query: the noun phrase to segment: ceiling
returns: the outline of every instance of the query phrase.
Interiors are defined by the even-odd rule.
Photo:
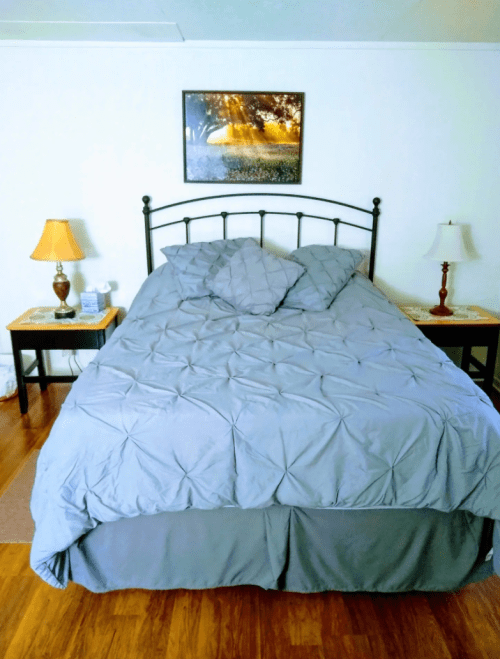
[[[29,0],[0,0],[0,39],[38,40],[144,42],[206,41],[315,41],[384,42],[449,42],[500,43],[500,0]]]

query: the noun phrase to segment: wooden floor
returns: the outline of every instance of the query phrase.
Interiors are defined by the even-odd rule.
[[[29,545],[0,544],[0,659],[157,659],[165,657],[169,659],[299,659],[319,658],[330,659],[498,659],[500,655],[500,578],[494,577],[451,594],[436,593],[385,595],[326,593],[306,595],[265,591],[256,587],[225,588],[202,591],[125,591],[96,595],[75,584],[62,591],[50,587],[33,574],[29,567]],[[17,398],[0,404],[0,493],[4,490],[33,450],[42,446],[70,386],[51,384],[42,395],[33,384],[29,392],[31,410],[21,418]]]

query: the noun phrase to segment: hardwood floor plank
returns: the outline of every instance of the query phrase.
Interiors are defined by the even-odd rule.
[[[26,612],[27,603],[29,603],[38,587],[37,581],[32,574],[30,577],[0,577],[0,657],[5,658],[9,648],[25,616]],[[18,655],[19,658],[24,655]]]
[[[85,657],[85,659],[106,659],[109,655],[116,629],[113,624],[113,616],[112,612],[114,604],[111,598],[88,592],[83,587],[72,584],[73,588],[67,594],[68,600],[76,600],[71,610],[73,625],[73,632],[65,640],[66,654],[60,659],[72,659],[76,657]]]
[[[46,391],[39,392],[36,397],[33,392],[28,413],[20,415],[18,398],[16,397],[0,403],[0,497],[19,472],[34,449],[42,447],[59,412],[61,405],[70,389],[70,385],[64,384],[59,386],[49,385]],[[36,385],[29,385],[27,389],[32,390]]]
[[[151,595],[145,617],[141,619],[137,637],[137,657],[147,657],[153,659],[163,659],[167,657],[168,640],[176,595],[176,591],[154,591]]]
[[[192,659],[198,656],[203,656],[207,659],[212,659],[213,655],[207,652],[208,648],[199,637],[199,631],[201,612],[201,591],[177,591],[168,637],[167,656],[173,659],[180,659],[182,656],[185,659]],[[200,650],[204,654],[197,654]]]
[[[31,544],[12,543],[8,544],[0,544],[0,576],[5,577],[30,576],[35,576],[29,565],[29,557],[31,548]]]
[[[12,659],[53,656],[48,651],[55,646],[65,648],[66,637],[72,633],[72,628],[65,624],[61,626],[61,621],[70,622],[66,612],[69,607],[74,606],[74,602],[58,590],[52,588],[46,584],[36,579],[32,582],[36,585],[32,590],[25,607],[24,614],[8,647],[7,651],[4,655],[4,659]]]
[[[150,605],[151,593],[145,590],[133,589],[132,591],[117,591],[114,593],[115,597],[113,608],[113,614],[117,616],[144,616]],[[127,596],[127,592],[133,594],[132,598]]]
[[[380,634],[386,642],[388,654],[392,656],[410,656],[414,659],[426,659],[431,656],[435,659],[453,659],[447,647],[445,639],[424,595],[412,593],[408,594],[380,595],[372,596]]]
[[[493,603],[488,596],[488,592],[485,587],[486,582],[477,584],[477,588],[466,587],[461,592],[461,596],[471,618],[480,617],[489,628],[493,631],[496,636],[500,638],[500,603]]]
[[[473,620],[473,632],[476,646],[481,652],[480,656],[486,659],[497,659],[500,654],[500,644],[498,640],[500,637],[500,632],[498,621],[491,614],[491,609],[482,599],[480,589],[469,590],[465,589],[460,595],[459,603],[464,615],[464,620],[470,629]],[[495,645],[497,645],[496,651],[494,651]]]
[[[339,592],[334,592],[330,593],[321,593],[323,605],[321,617],[322,619],[322,631],[323,639],[332,637],[337,638],[353,634],[353,621],[346,602],[346,596]]]
[[[365,635],[345,635],[340,638],[341,648],[340,656],[349,659],[379,659],[378,655],[374,655],[369,636]]]
[[[271,591],[260,592],[259,601],[258,618],[260,629],[260,634],[263,659],[285,659],[292,656],[292,649],[288,624],[287,599],[287,593],[283,593]]]
[[[107,631],[108,635],[112,633],[111,642],[107,654],[101,654],[102,657],[108,659],[114,659],[118,657],[121,659],[135,659],[143,650],[137,646],[138,631],[140,626],[138,617],[132,616],[114,616],[111,623]]]
[[[217,624],[220,630],[218,644],[220,657],[241,657],[250,656],[261,659],[260,647],[261,643],[259,621],[259,598],[262,591],[258,587],[250,586],[246,587],[215,589],[205,592],[216,601]]]
[[[234,605],[231,593],[218,593],[215,589],[201,592],[201,604],[199,625],[197,631],[197,645],[194,657],[205,656],[210,659],[222,656],[222,649],[224,646],[229,647],[233,646],[230,625],[230,612]],[[225,608],[225,597],[229,597],[232,606]],[[187,623],[189,625],[189,613]]]
[[[481,612],[479,619],[469,618],[469,614],[463,600],[465,594],[463,589],[457,593],[444,594],[434,593],[427,595],[427,601],[445,639],[452,657],[464,657],[468,659],[484,659],[485,655],[481,646],[481,642],[478,638],[482,624],[482,616],[487,613],[491,606],[500,602],[500,579],[495,576],[484,582],[490,584],[493,588],[487,604]],[[490,648],[498,653],[500,645],[500,634]],[[483,584],[474,584],[466,588],[478,593]]]
[[[291,646],[321,646],[323,634],[323,613],[325,601],[321,594],[313,594],[309,595],[293,593],[289,593],[286,603],[286,610],[287,624],[289,631],[289,638]]]

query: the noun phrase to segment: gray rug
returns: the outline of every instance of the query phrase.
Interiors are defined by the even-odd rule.
[[[34,451],[18,474],[0,498],[0,543],[31,543],[34,531],[34,525],[30,514],[29,505],[39,451]]]

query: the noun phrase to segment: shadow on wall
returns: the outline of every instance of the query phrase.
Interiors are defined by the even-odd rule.
[[[84,253],[86,258],[98,258],[102,255],[94,248],[94,243],[88,233],[85,221],[80,219],[71,219],[69,221],[76,240],[78,244]]]

